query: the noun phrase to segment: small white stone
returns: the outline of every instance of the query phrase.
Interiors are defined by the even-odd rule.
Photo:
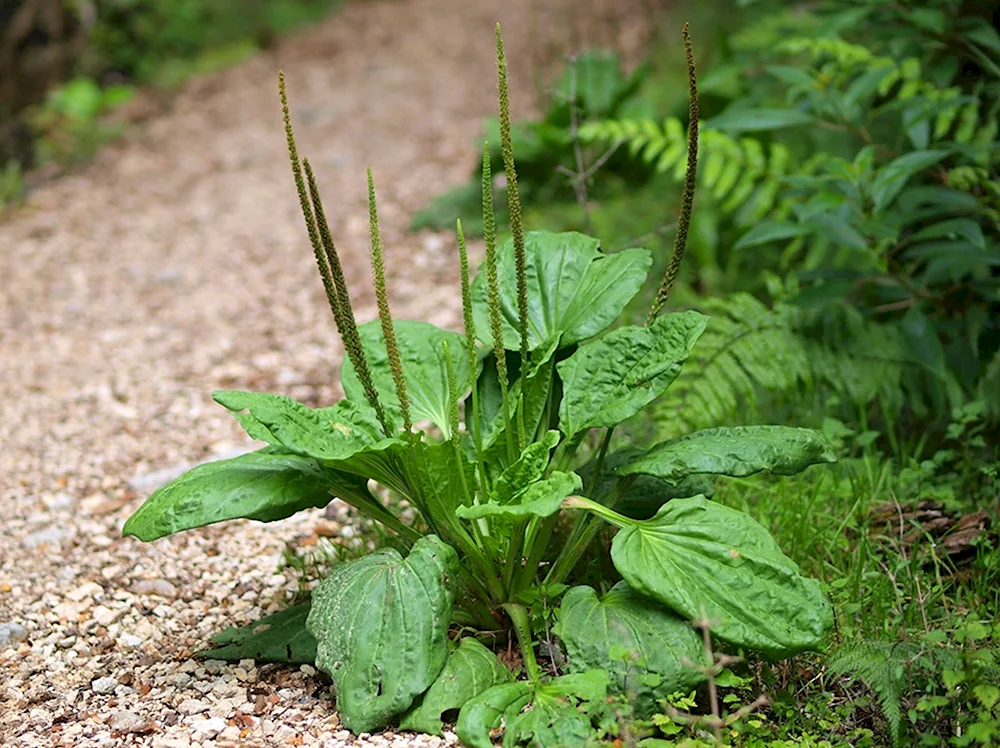
[[[170,582],[164,579],[143,579],[135,582],[131,587],[131,591],[138,595],[155,595],[169,599],[175,598],[178,593],[176,586]]]
[[[128,733],[137,731],[146,725],[146,720],[142,717],[132,712],[124,710],[113,712],[110,722],[110,726],[115,730],[119,732]]]
[[[220,718],[215,717],[193,723],[192,728],[194,732],[201,736],[208,738],[213,738],[223,731],[227,726],[226,721]]]
[[[142,637],[127,633],[123,633],[118,639],[118,642],[121,647],[131,649],[138,647],[145,641]]]
[[[91,687],[94,692],[98,694],[109,694],[114,692],[115,688],[119,685],[117,679],[110,677],[100,677],[91,682]]]
[[[202,700],[196,699],[186,699],[179,704],[176,708],[178,712],[189,716],[205,712],[209,710],[209,704]]]
[[[94,621],[103,626],[107,627],[118,621],[126,612],[125,608],[111,609],[103,605],[98,605],[93,608],[91,615]]]
[[[92,581],[88,581],[72,589],[66,593],[65,597],[74,602],[80,602],[88,598],[103,594],[104,590],[102,586]]]
[[[239,727],[231,724],[221,731],[217,737],[219,740],[230,741],[238,741],[241,735],[241,731]]]

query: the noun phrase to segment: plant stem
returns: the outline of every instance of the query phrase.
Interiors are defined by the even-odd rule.
[[[585,494],[592,499],[599,480],[600,474],[611,439],[615,427],[611,426],[606,429],[600,445],[589,487]]]
[[[510,618],[520,647],[522,656],[529,679],[533,685],[538,685],[541,679],[542,672],[536,660],[533,648],[533,640],[529,617],[526,609],[522,605],[511,603],[505,603],[502,607]]]
[[[597,516],[583,515],[577,522],[567,543],[560,552],[544,580],[545,584],[555,584],[564,581],[575,566],[581,555],[600,529],[601,519],[619,527],[625,527],[639,522],[614,512],[611,507],[616,504],[634,480],[634,476],[628,476],[619,480],[607,506],[583,497],[569,497],[563,505],[572,504],[571,508],[585,509]]]
[[[513,527],[503,573],[504,586],[509,600],[515,590],[515,580],[522,567],[521,563],[523,556],[525,538],[528,520],[521,519]]]
[[[524,564],[515,582],[514,589],[518,592],[530,586],[536,575],[561,513],[557,512],[552,515],[543,519],[538,526],[528,545],[529,550]]]
[[[501,151],[503,161],[515,263],[517,305],[518,309],[518,327],[520,338],[521,375],[522,381],[526,381],[530,363],[528,341],[528,300],[524,230],[515,161],[512,144],[507,67],[500,24],[496,24],[496,44],[498,77],[499,119],[501,139]],[[527,445],[523,408],[524,390],[522,386],[522,397],[517,409],[518,439],[519,451],[523,451]]]
[[[479,418],[478,377],[478,363],[476,353],[476,338],[471,296],[467,247],[461,222],[459,219],[456,223],[456,230],[460,259],[461,288],[463,305],[463,315],[468,363],[472,383],[471,392],[471,422],[469,430],[475,446],[481,495],[485,499],[488,495],[488,483],[484,460]],[[488,523],[483,522],[486,527],[488,535]]]

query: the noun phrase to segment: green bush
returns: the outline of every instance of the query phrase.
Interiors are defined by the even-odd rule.
[[[1000,151],[1000,39],[982,3],[947,0],[894,2],[829,0],[817,5],[772,10],[770,4],[756,3],[763,15],[729,40],[728,59],[708,75],[725,83],[732,101],[721,113],[703,122],[700,219],[714,223],[706,232],[724,286],[713,290],[750,290],[783,307],[786,325],[822,356],[874,359],[866,375],[872,386],[848,389],[833,383],[833,389],[858,406],[870,404],[873,388],[903,395],[878,399],[885,413],[941,426],[951,409],[968,399],[983,398],[994,417],[1000,416]],[[683,171],[684,123],[674,117],[662,121],[626,118],[586,124],[579,133],[584,143],[625,143],[628,153],[651,168],[678,176]],[[761,378],[751,369],[734,388],[740,398],[752,398]]]
[[[176,82],[192,69],[197,69],[199,58],[206,54],[228,49],[231,56],[237,56],[269,41],[273,36],[301,23],[316,19],[329,10],[335,0],[225,0],[221,3],[210,0],[99,0],[91,39],[90,64],[99,73],[113,71],[130,79],[169,85]]]

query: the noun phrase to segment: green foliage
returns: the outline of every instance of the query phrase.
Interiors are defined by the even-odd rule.
[[[338,707],[346,727],[356,732],[370,732],[384,727],[391,718],[403,712],[435,682],[447,659],[447,637],[459,560],[454,550],[431,534],[418,540],[405,560],[395,551],[387,548],[335,567],[314,593],[306,626],[317,642],[316,666],[333,677]]]
[[[763,295],[767,272],[788,278],[776,300],[810,311],[813,321],[793,324],[807,351],[831,351],[840,361],[856,359],[858,346],[847,347],[818,316],[842,320],[865,331],[871,342],[891,339],[891,390],[898,394],[880,402],[893,417],[903,412],[932,423],[967,398],[994,397],[995,357],[1000,349],[1000,214],[997,201],[1000,154],[1000,37],[978,5],[960,0],[894,3],[829,1],[791,12],[763,4],[760,19],[733,37],[729,59],[710,73],[715,80],[730,80],[728,107],[702,125],[700,188],[711,204],[704,216],[715,225],[705,232],[718,247],[705,255],[728,269],[724,272],[702,271],[704,278],[729,278],[729,289],[751,289]],[[680,180],[684,172],[685,134],[681,119],[626,118],[588,122],[579,129],[584,144],[618,145],[638,162]],[[854,403],[857,393],[848,384],[881,381],[887,362],[849,362],[848,382],[811,378],[801,364],[781,383],[761,379],[749,366],[748,379],[715,398],[716,416],[732,414],[752,389],[780,385],[786,395],[804,384],[825,384]],[[795,341],[784,339],[777,347],[802,364]],[[845,306],[858,313],[845,320]]]
[[[615,117],[642,105],[636,94],[648,71],[642,66],[626,77],[617,54],[606,50],[590,49],[582,52],[571,61],[553,86],[547,109],[540,120],[511,123],[510,135],[517,154],[517,172],[520,202],[525,205],[576,201],[572,183],[563,170],[574,161],[573,143],[570,132],[575,117],[581,123]],[[483,172],[478,169],[470,181],[436,197],[413,217],[411,229],[451,229],[457,215],[470,235],[483,235],[484,228],[479,211],[480,186]],[[484,124],[485,140],[492,145],[490,160],[496,162],[502,160],[500,118],[490,118]],[[510,218],[505,209],[499,215],[505,222]],[[611,155],[612,166],[622,162]],[[506,178],[503,176],[502,191],[506,194]]]
[[[601,669],[610,674],[616,692],[625,695],[640,715],[654,712],[660,700],[668,697],[677,689],[689,689],[705,679],[696,665],[702,657],[702,644],[696,632],[679,616],[650,604],[649,600],[633,590],[624,582],[619,582],[600,599],[592,588],[585,586],[574,587],[563,596],[556,632],[566,647],[571,667],[578,671]]]
[[[213,636],[212,643],[218,646],[196,653],[201,657],[236,661],[244,659],[252,659],[268,662],[286,662],[294,664],[312,664],[316,661],[317,641],[306,627],[306,620],[311,608],[311,602],[305,602],[274,613],[246,626],[229,628]]]
[[[642,711],[650,712],[658,699],[700,679],[683,664],[684,646],[695,654],[698,638],[687,622],[696,617],[723,640],[778,658],[820,647],[833,621],[825,594],[748,514],[698,497],[676,498],[709,475],[792,474],[834,458],[820,433],[777,426],[711,430],[647,447],[635,444],[608,454],[614,428],[668,389],[707,323],[695,312],[659,315],[685,247],[679,239],[646,327],[609,330],[639,291],[652,261],[644,248],[605,254],[597,240],[578,233],[522,232],[516,189],[508,190],[512,240],[496,248],[491,179],[483,179],[487,260],[470,284],[462,234],[458,234],[465,321],[473,327],[463,334],[391,317],[373,182],[369,172],[370,233],[379,322],[358,326],[310,165],[298,160],[282,78],[280,83],[293,175],[323,286],[348,355],[340,376],[346,398],[331,407],[311,408],[283,396],[232,391],[214,393],[251,436],[271,446],[251,455],[201,466],[155,492],[126,523],[125,532],[146,539],[239,516],[269,522],[338,497],[394,534],[389,546],[334,566],[313,593],[304,626],[316,643],[315,665],[332,677],[343,724],[357,733],[381,729],[398,716],[414,728],[440,732],[442,714],[459,708],[457,732],[469,746],[489,745],[492,730],[503,725],[505,745],[584,745],[610,729],[609,702],[643,685]],[[595,582],[602,587],[623,577],[628,584],[602,598],[571,590],[557,621],[565,637],[580,603],[601,606],[607,625],[631,632],[623,652],[607,637],[576,638],[569,650],[568,674],[546,680],[536,655],[536,642],[552,618],[525,607],[567,588],[600,528],[621,528],[610,544],[610,566]],[[510,682],[492,654],[460,637],[478,632],[517,642],[527,681]],[[227,654],[252,650],[285,661],[302,655],[277,648],[269,630],[226,637]],[[497,27],[501,138],[507,176],[513,186],[513,157],[507,130],[505,61]],[[642,661],[638,681],[622,669],[622,655]],[[301,637],[301,609],[278,629]],[[398,510],[404,500],[418,519],[405,523]],[[640,520],[617,511],[618,503],[638,509]],[[594,428],[604,429],[596,450],[588,437]],[[683,649],[662,652],[663,636]],[[688,182],[693,182],[696,154],[690,154]]]
[[[95,5],[97,11],[91,36],[90,65],[102,71],[110,69],[129,78],[169,86],[194,72],[201,72],[247,54],[273,37],[303,23],[319,18],[333,5],[332,0],[249,0],[239,3],[219,3],[206,0],[99,0]]]
[[[45,102],[30,116],[30,125],[35,134],[38,157],[41,162],[54,162],[65,165],[79,162],[90,157],[96,149],[119,133],[120,126],[106,121],[106,114],[129,100],[135,91],[131,86],[118,85],[102,88],[94,79],[87,77],[77,77],[50,92]]]

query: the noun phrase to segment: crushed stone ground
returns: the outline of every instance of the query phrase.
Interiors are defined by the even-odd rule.
[[[392,299],[396,315],[460,329],[456,252],[451,235],[406,233],[409,216],[431,196],[468,178],[483,117],[494,110],[493,23],[504,22],[516,114],[526,114],[533,100],[529,42],[562,46],[574,3],[550,3],[540,17],[529,1],[403,0],[350,4],[323,23],[234,68],[192,81],[169,103],[79,171],[38,188],[24,205],[0,222],[0,746],[397,746],[454,744],[457,739],[386,734],[354,737],[341,728],[326,684],[312,669],[193,659],[212,634],[284,606],[298,588],[298,575],[281,563],[286,546],[315,542],[316,535],[354,535],[346,511],[325,519],[319,510],[269,525],[234,521],[146,544],[120,535],[121,524],[155,486],[188,465],[250,448],[236,422],[210,400],[211,389],[230,388],[280,392],[313,404],[329,404],[339,396],[336,374],[342,352],[316,276],[286,160],[274,79],[279,67],[287,73],[300,149],[314,164],[361,320],[376,316],[369,282],[365,166],[371,164],[378,184]]]

